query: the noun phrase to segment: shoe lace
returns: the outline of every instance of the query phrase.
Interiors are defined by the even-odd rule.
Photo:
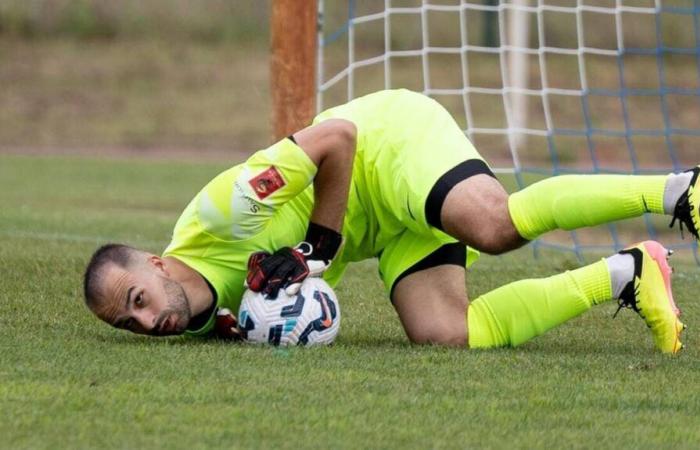
[[[681,236],[684,240],[684,224],[687,229],[694,237],[699,238],[698,231],[698,224],[695,224],[692,218],[692,214],[693,208],[689,200],[688,190],[686,190],[678,200],[674,209],[673,217],[668,228],[673,228],[678,219]],[[696,173],[691,182],[691,187],[697,177]]]
[[[618,307],[613,315],[613,319],[617,317],[618,313],[624,308],[631,309],[641,316],[644,317],[641,312],[641,311],[637,305],[637,300],[639,293],[638,289],[635,286],[634,280],[632,280],[624,287],[618,299]]]
[[[697,231],[693,230],[694,226],[690,218],[691,208],[689,202],[687,193],[683,193],[679,199],[675,207],[672,219],[669,225],[669,228],[673,228],[678,219],[681,238],[684,239],[684,224],[692,234],[697,235]]]

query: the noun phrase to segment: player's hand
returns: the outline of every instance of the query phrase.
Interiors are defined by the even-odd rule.
[[[276,298],[280,289],[284,289],[288,295],[294,295],[298,292],[302,282],[307,276],[321,276],[329,266],[339,248],[342,241],[342,235],[336,231],[310,222],[305,240],[293,248],[287,247],[280,249],[273,253],[259,252],[252,254],[248,262],[248,271],[246,283],[251,290],[264,293],[272,298]]]
[[[306,262],[304,255],[296,250],[289,247],[284,247],[271,254],[264,252],[257,252],[252,254],[248,262],[248,272],[246,280],[248,288],[256,292],[261,292],[272,298],[276,298],[281,288],[285,288],[291,284],[300,284],[309,274],[309,268]]]

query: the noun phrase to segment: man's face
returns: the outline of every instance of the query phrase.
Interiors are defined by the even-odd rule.
[[[118,328],[126,329],[135,333],[161,336],[183,334],[191,318],[191,312],[188,299],[181,285],[168,277],[159,258],[153,256],[148,262],[131,269],[124,269],[112,264],[105,268],[102,290],[103,297],[99,307],[94,312],[102,320]]]

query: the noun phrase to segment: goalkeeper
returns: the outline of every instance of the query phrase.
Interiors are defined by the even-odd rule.
[[[404,89],[371,94],[321,113],[311,126],[251,156],[247,161],[218,175],[195,196],[178,219],[170,244],[161,257],[115,243],[97,249],[86,270],[84,284],[87,307],[101,319],[117,327],[153,335],[178,334],[236,336],[235,319],[229,311],[237,311],[246,285],[275,297],[281,288],[293,292],[306,276],[321,276],[335,286],[349,262],[378,257],[380,278],[411,342],[481,347],[516,346],[604,302],[614,300],[639,314],[651,331],[656,346],[663,352],[675,353],[681,349],[680,334],[683,328],[672,296],[666,250],[658,242],[646,241],[588,266],[546,278],[517,281],[468,301],[464,269],[476,261],[480,252],[502,255],[555,228],[569,230],[652,213],[670,215],[697,238],[700,225],[700,167],[668,176],[572,175],[549,178],[509,196],[484,161],[445,109],[427,97]]]

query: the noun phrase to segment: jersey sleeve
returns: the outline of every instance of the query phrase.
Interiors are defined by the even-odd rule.
[[[264,208],[273,210],[290,200],[306,188],[313,180],[318,169],[306,153],[294,142],[289,137],[266,149],[255,153],[244,163],[239,180],[241,187],[241,193]]]
[[[291,139],[287,138],[263,150],[256,152],[244,163],[222,174],[210,182],[200,194],[198,209],[201,223],[208,232],[226,240],[240,240],[249,239],[264,229],[277,210],[304,190],[311,184],[317,172],[317,167],[307,154]]]

